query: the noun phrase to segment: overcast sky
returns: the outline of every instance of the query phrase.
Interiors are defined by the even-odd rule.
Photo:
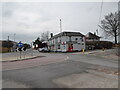
[[[86,34],[89,32],[95,32],[98,27],[99,18],[100,14],[101,2],[4,2],[0,8],[2,8],[2,30],[0,33],[2,33],[2,38],[0,38],[1,39],[7,39],[7,36],[10,36],[10,38],[12,41],[14,37],[14,33],[16,34],[15,36],[15,40],[29,43],[34,40],[38,37],[40,37],[40,34],[46,31],[48,31],[54,33],[54,35],[60,32],[59,25],[59,20],[61,17],[62,21],[62,30],[65,31],[78,31],[82,33],[82,34]],[[102,15],[101,19],[103,19],[105,15],[110,14],[108,13],[118,11],[118,3],[116,2],[104,2],[103,5],[102,11]]]

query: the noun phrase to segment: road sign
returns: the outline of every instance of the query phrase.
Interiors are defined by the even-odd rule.
[[[26,47],[23,47],[22,50],[25,51],[26,51]]]
[[[21,43],[18,43],[18,47],[23,47],[23,43],[19,42]]]
[[[22,48],[18,48],[19,51],[22,51]]]
[[[15,50],[18,51],[26,51],[26,47],[19,47]]]

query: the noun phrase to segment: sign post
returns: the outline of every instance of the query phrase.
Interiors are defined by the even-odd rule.
[[[24,53],[24,60],[25,58],[25,54],[26,56],[25,50],[26,52],[26,47],[23,47],[22,50]]]
[[[18,49],[20,52],[20,60],[21,58],[21,53],[23,45],[23,43],[19,42],[18,45]]]

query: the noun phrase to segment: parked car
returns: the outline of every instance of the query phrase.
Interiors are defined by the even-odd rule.
[[[51,51],[47,48],[45,47],[43,48],[38,48],[38,51],[41,52],[49,52]]]

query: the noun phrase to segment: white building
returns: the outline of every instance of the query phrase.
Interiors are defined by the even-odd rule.
[[[63,32],[61,33],[60,33],[52,37],[48,40],[48,48],[52,51],[58,51],[62,52],[73,51],[82,51],[80,50],[85,49],[85,40],[84,35],[79,32]]]

